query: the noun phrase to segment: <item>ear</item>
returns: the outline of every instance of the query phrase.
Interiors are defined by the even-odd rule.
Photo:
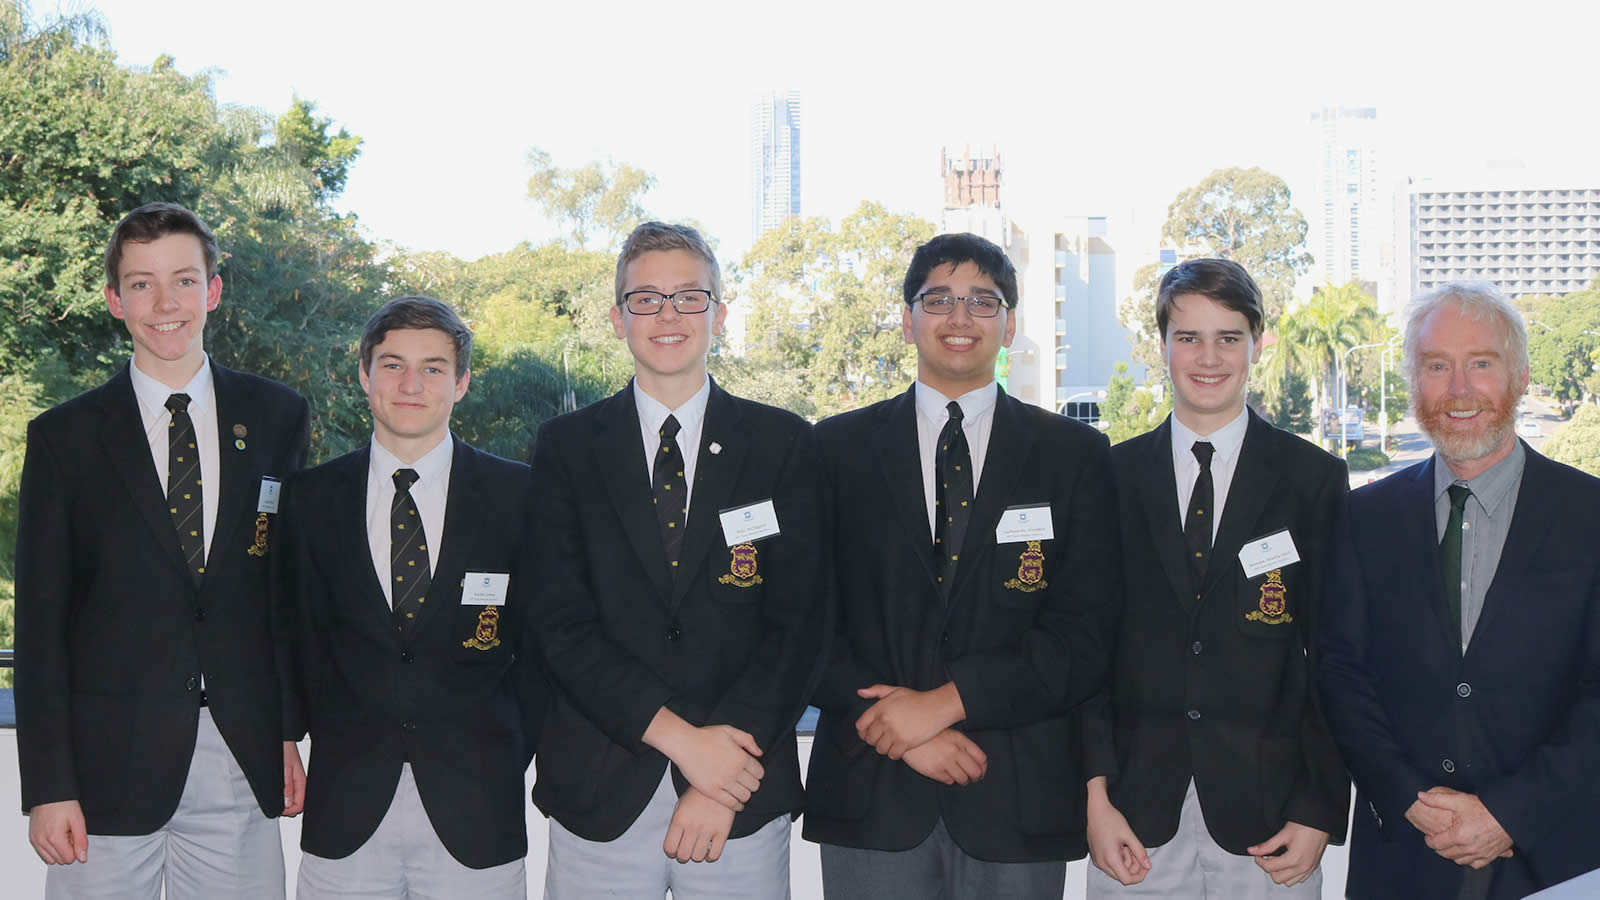
[[[358,359],[358,380],[364,392],[369,396],[371,392],[369,374],[366,367]]]
[[[117,288],[113,286],[107,285],[104,290],[106,302],[111,315],[116,319],[121,320],[125,318],[125,308]]]
[[[1014,308],[1005,310],[1006,323],[1002,340],[1002,345],[1009,348],[1013,343],[1017,322],[1016,310]]]
[[[716,305],[716,311],[712,328],[712,335],[720,335],[724,333],[724,326],[725,320],[728,314],[728,309],[726,305],[719,302]]]
[[[220,277],[214,274],[208,283],[207,290],[206,308],[208,312],[213,311],[219,306],[222,289],[222,283]]]
[[[903,307],[902,329],[903,335],[903,339],[906,344],[915,344],[916,340],[914,331],[913,308],[913,304],[906,303]]]
[[[1263,349],[1262,335],[1253,335],[1251,339],[1252,340],[1253,350],[1250,361],[1252,365],[1258,362],[1262,353]]]
[[[623,313],[622,307],[614,304],[609,311],[609,317],[614,330],[615,336],[620,339],[626,339],[626,333],[624,328]]]
[[[458,381],[455,387],[454,392],[453,402],[459,402],[464,396],[468,389],[471,377],[471,373],[468,369],[461,377]]]

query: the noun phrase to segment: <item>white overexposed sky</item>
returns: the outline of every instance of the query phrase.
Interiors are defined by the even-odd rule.
[[[526,195],[527,149],[539,145],[568,167],[603,157],[643,167],[659,180],[646,205],[654,215],[702,221],[731,260],[749,246],[749,115],[753,93],[777,88],[802,92],[802,212],[838,219],[867,199],[935,219],[942,199],[938,154],[944,144],[999,145],[1011,166],[1030,171],[1028,204],[1072,215],[1124,215],[1157,228],[1174,194],[1219,167],[1260,165],[1301,186],[1310,171],[1309,115],[1320,106],[1375,106],[1393,142],[1387,163],[1395,174],[1434,175],[1502,159],[1565,172],[1600,173],[1600,122],[1592,46],[1600,11],[1590,3],[1369,0],[1084,3],[1002,0],[970,2],[641,3],[342,2],[204,3],[193,0],[69,0],[65,8],[101,11],[121,62],[144,67],[165,52],[184,73],[213,69],[218,99],[280,113],[296,92],[366,142],[341,202],[375,239],[474,258],[554,233]]]

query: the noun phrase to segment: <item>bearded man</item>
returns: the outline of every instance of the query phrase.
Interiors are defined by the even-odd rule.
[[[1600,560],[1591,531],[1600,502],[1600,480],[1540,456],[1513,433],[1514,411],[1530,380],[1526,332],[1519,314],[1493,285],[1455,283],[1414,299],[1406,316],[1405,355],[1417,421],[1436,446],[1432,458],[1352,493],[1334,533],[1322,625],[1319,675],[1325,711],[1358,789],[1347,889],[1350,898],[1518,898],[1600,866],[1592,822],[1600,802],[1600,657]]]

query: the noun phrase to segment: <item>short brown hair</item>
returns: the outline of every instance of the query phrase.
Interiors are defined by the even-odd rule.
[[[650,221],[639,225],[627,237],[617,260],[614,289],[616,305],[622,305],[627,265],[645,253],[654,251],[685,250],[703,259],[710,270],[710,291],[714,300],[722,301],[722,279],[719,265],[708,243],[698,231],[689,226]]]
[[[392,299],[384,304],[368,321],[364,329],[359,348],[361,369],[370,375],[375,347],[385,339],[389,331],[399,329],[433,329],[441,331],[452,340],[455,350],[455,380],[459,381],[468,371],[472,348],[472,332],[450,306],[435,298],[424,296],[405,296]]]
[[[144,205],[127,214],[115,227],[105,252],[105,267],[108,287],[119,291],[120,277],[119,272],[123,247],[128,242],[149,243],[171,234],[191,234],[199,240],[204,257],[207,282],[216,275],[219,247],[213,232],[197,215],[179,204],[168,202],[152,202]]]
[[[1247,320],[1253,339],[1259,340],[1264,330],[1262,292],[1244,267],[1234,261],[1217,258],[1202,258],[1184,261],[1165,273],[1161,279],[1156,302],[1156,320],[1161,340],[1165,342],[1167,325],[1173,298],[1183,294],[1199,294],[1243,315]]]

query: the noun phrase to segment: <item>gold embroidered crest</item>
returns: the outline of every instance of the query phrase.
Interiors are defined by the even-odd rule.
[[[1287,612],[1285,587],[1281,578],[1281,568],[1268,571],[1266,579],[1261,588],[1258,610],[1246,614],[1247,620],[1261,622],[1274,625],[1292,623],[1294,617]]]
[[[718,578],[719,583],[746,588],[762,583],[763,579],[758,572],[757,550],[753,544],[746,542],[731,547],[730,564],[730,572]]]
[[[473,649],[488,650],[498,646],[500,642],[497,636],[499,613],[498,609],[492,605],[481,610],[473,637],[463,642],[463,647]]]
[[[265,556],[268,550],[268,521],[267,514],[259,511],[255,526],[254,544],[246,551],[249,555],[259,557]]]
[[[1033,592],[1047,588],[1048,584],[1044,579],[1044,558],[1041,541],[1027,541],[1025,550],[1021,553],[1017,578],[1007,581],[1004,587],[1025,592]]]

